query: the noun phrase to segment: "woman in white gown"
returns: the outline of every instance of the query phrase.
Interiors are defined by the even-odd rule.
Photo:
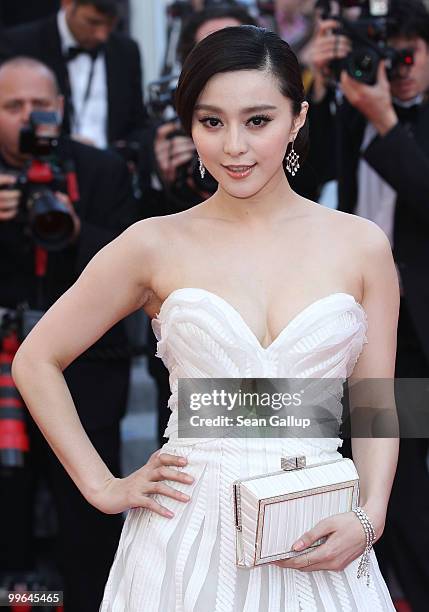
[[[284,167],[296,168],[289,152],[303,153],[307,109],[297,60],[287,45],[273,33],[248,25],[213,33],[196,47],[184,65],[177,93],[177,109],[185,130],[191,133],[204,167],[219,181],[218,190],[210,199],[185,212],[138,222],[96,256],[73,287],[47,313],[20,348],[13,365],[13,376],[31,413],[71,477],[89,502],[107,514],[129,510],[100,608],[101,612],[223,612],[382,611],[395,609],[371,551],[371,585],[357,578],[357,566],[365,545],[364,529],[353,511],[324,520],[303,536],[304,547],[326,534],[327,541],[306,555],[250,569],[236,567],[231,483],[238,478],[278,470],[281,455],[305,455],[311,460],[323,461],[338,457],[339,438],[227,439],[179,439],[177,423],[177,380],[182,377],[272,377],[393,378],[399,296],[397,278],[388,240],[378,227],[366,220],[322,207],[297,195],[290,188]],[[151,316],[158,341],[158,353],[170,371],[172,413],[167,430],[169,441],[143,467],[124,479],[110,473],[89,441],[79,421],[61,371],[119,319],[141,307]],[[354,439],[352,453],[361,479],[360,504],[374,524],[377,539],[382,533],[397,456],[396,439]]]

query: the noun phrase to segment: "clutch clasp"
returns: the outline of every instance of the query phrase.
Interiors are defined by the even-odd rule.
[[[281,457],[281,469],[285,471],[290,471],[305,468],[306,466],[306,456],[299,456],[295,457]]]

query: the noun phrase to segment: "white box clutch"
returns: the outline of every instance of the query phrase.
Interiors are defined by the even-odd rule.
[[[359,489],[359,477],[353,461],[349,459],[340,459],[306,466],[306,457],[281,458],[281,471],[242,479],[233,483],[233,493],[236,535],[236,565],[243,567],[250,567],[299,555],[321,544],[325,539],[320,540],[304,551],[293,551],[292,546],[298,538],[320,521],[332,515],[350,511],[358,505]]]

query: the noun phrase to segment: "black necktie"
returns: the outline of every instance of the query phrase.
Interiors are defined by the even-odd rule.
[[[86,49],[82,47],[69,47],[65,56],[66,62],[71,61],[77,57],[81,54],[88,54],[92,61],[95,61],[99,52],[99,48],[90,49]]]

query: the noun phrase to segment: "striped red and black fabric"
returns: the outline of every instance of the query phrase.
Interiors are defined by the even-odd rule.
[[[11,374],[11,364],[19,346],[19,342],[15,331],[4,332],[0,342],[0,463],[0,467],[23,467],[25,462],[25,455],[29,450],[29,440],[26,421],[26,408],[19,393],[14,384]]]

